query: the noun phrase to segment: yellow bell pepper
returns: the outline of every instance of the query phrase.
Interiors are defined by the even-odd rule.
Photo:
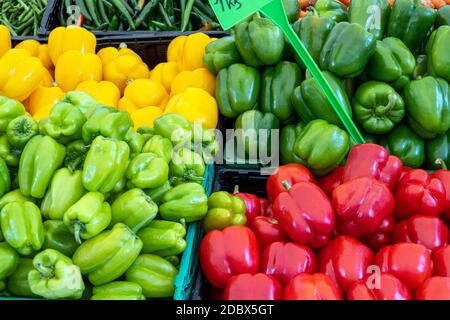
[[[4,54],[10,49],[11,49],[11,37],[9,29],[5,26],[4,25],[0,25],[0,57]]]
[[[126,46],[126,44],[121,44],[118,49],[114,47],[107,47],[102,49],[98,51],[97,55],[99,56],[102,61],[102,64],[105,65],[117,58],[118,56],[127,55],[131,55],[136,57],[140,59],[140,56]]]
[[[102,66],[100,58],[96,55],[92,53],[87,53],[83,54],[78,51],[71,50],[65,52],[58,60],[55,69],[55,79],[58,85],[62,90],[67,92],[75,89],[82,82],[88,80],[101,81],[102,77]]]
[[[36,89],[25,102],[24,104],[28,111],[36,120],[40,120],[47,117],[52,107],[63,97],[65,93],[58,87],[41,87]]]
[[[0,95],[6,96],[12,99],[23,101],[27,99],[35,89],[39,87],[44,76],[44,71],[45,69],[39,59],[30,55],[28,51],[21,49],[9,49],[0,59]]]
[[[139,109],[151,106],[158,107],[163,111],[167,103],[169,97],[165,89],[162,84],[153,80],[149,79],[139,79],[131,82],[126,88],[124,94],[122,98],[119,102],[119,110],[126,110],[131,113]]]
[[[100,103],[106,106],[111,106],[117,108],[121,96],[120,91],[115,84],[109,81],[103,81],[97,82],[92,80],[88,80],[79,84],[76,89],[77,90],[83,91],[87,93]]]
[[[38,41],[29,39],[21,42],[14,47],[17,49],[23,49],[28,51],[31,55],[40,59],[43,65],[46,69],[52,69],[53,67],[53,63],[51,59],[49,54],[48,45],[46,44],[40,44]]]
[[[211,129],[216,128],[218,121],[218,109],[216,101],[207,91],[197,88],[188,88],[183,93],[173,96],[169,101],[165,110],[165,113],[173,113],[180,114],[192,123],[200,123],[203,127]]]
[[[193,71],[183,71],[176,76],[172,83],[171,88],[171,96],[184,92],[188,88],[199,88],[207,91],[210,95],[215,96],[215,92],[216,80],[215,75],[205,68],[200,68]]]
[[[95,53],[97,41],[95,35],[87,30],[81,27],[72,25],[65,27],[59,27],[50,32],[48,40],[48,48],[51,59],[54,65],[56,66],[58,60],[61,55],[67,51],[75,50],[81,53]]]
[[[156,66],[150,73],[150,79],[151,79],[160,83],[164,86],[167,92],[170,92],[172,83],[178,73],[178,67],[176,63],[177,62],[167,62],[165,63],[161,63]]]
[[[203,57],[205,54],[205,49],[208,44],[213,41],[210,37],[203,33],[195,33],[188,36],[181,36],[174,39],[168,48],[168,61],[176,61],[178,65],[179,71],[190,70],[194,70],[203,67]]]
[[[159,118],[163,113],[161,109],[162,108],[151,106],[133,111],[130,116],[134,124],[134,128],[137,129],[143,126],[153,127],[153,123],[155,119]]]
[[[42,87],[53,87],[55,84],[54,79],[50,71],[45,68],[43,68],[43,76],[40,85]]]

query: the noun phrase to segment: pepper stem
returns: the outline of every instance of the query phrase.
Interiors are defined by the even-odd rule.
[[[283,186],[288,192],[291,188],[291,186],[288,181],[284,180],[282,183]]]
[[[73,223],[74,234],[76,242],[79,244],[83,243],[82,242],[80,237],[80,233],[82,232],[83,227],[80,222],[77,221]]]
[[[235,184],[233,193],[235,194],[239,193],[239,185],[236,185]]]
[[[436,158],[435,164],[439,166],[441,166],[439,167],[443,170],[448,170],[448,168],[444,160],[440,158],[438,158],[437,160]]]
[[[394,94],[389,94],[388,99],[388,104],[384,106],[378,106],[375,110],[376,115],[380,116],[384,116],[386,113],[390,112],[393,107],[397,104],[398,100],[397,96]]]
[[[54,272],[54,268],[51,266],[45,266],[39,263],[36,266],[37,269],[42,276],[46,278],[52,278],[55,276]]]

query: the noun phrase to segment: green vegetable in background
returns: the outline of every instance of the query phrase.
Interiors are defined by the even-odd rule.
[[[90,300],[146,300],[142,293],[142,289],[137,283],[125,281],[115,281],[104,285],[93,287],[93,294]]]
[[[145,141],[144,137],[139,133],[134,131],[132,128],[130,128],[124,138],[124,141],[127,142],[130,148],[132,154],[137,154],[141,152],[144,145]]]
[[[445,164],[449,167],[450,163],[450,131],[445,132],[447,133],[440,134],[433,139],[429,140],[426,140],[426,151],[427,167],[430,169],[441,169],[441,165],[435,162],[439,159],[443,160]]]
[[[162,257],[178,255],[184,251],[186,247],[186,241],[183,239],[186,234],[186,229],[183,224],[176,222],[160,220],[153,220],[144,228],[139,231],[137,235],[143,242],[142,253],[151,253]]]
[[[9,123],[6,131],[6,135],[10,144],[14,147],[21,149],[23,149],[27,142],[33,137],[38,134],[38,124],[32,117],[27,115],[23,115],[13,119]]]
[[[170,169],[170,181],[172,185],[178,185],[187,182],[193,182],[202,183],[203,179],[206,169],[202,156],[197,153],[190,150],[186,148],[182,148],[173,153],[173,158],[169,165]]]
[[[9,123],[14,119],[20,116],[25,115],[25,107],[20,102],[16,100],[10,99],[4,96],[0,96],[0,133],[6,132]]]
[[[385,33],[385,29],[388,21],[391,9],[390,5],[388,0],[366,0],[364,1],[354,1],[350,2],[348,13],[349,17],[348,21],[351,23],[356,23],[361,25],[367,31],[373,34],[378,40],[382,39]]]
[[[91,143],[98,135],[102,135],[104,137],[119,140],[124,140],[128,132],[132,126],[132,122],[127,112],[118,112],[115,108],[109,107],[102,107],[95,110],[87,120],[82,128],[82,135],[84,143]]]
[[[21,153],[21,149],[15,147],[10,144],[6,135],[0,137],[0,159],[1,157],[5,161],[8,166],[16,167],[19,163]]]
[[[10,190],[11,183],[9,171],[7,166],[5,162],[1,157],[0,160],[0,197],[2,196]]]
[[[35,203],[36,200],[30,197],[25,196],[21,193],[20,189],[16,189],[7,193],[2,197],[0,199],[0,211],[8,204],[13,202],[17,202],[21,203],[26,202],[30,202]]]
[[[329,17],[334,20],[334,21],[339,22],[346,20],[347,20],[347,10],[346,6],[342,3],[336,0],[317,0],[314,6],[315,10],[317,10],[319,16]]]
[[[437,11],[436,26],[438,28],[444,25],[450,26],[450,6],[448,5],[442,7]]]
[[[44,232],[44,240],[43,249],[48,249],[48,248],[56,250],[69,257],[71,257],[79,245],[74,238],[73,235],[64,223],[63,221],[57,220],[48,220],[43,222]]]
[[[427,56],[425,55],[418,55],[416,58],[416,66],[412,74],[411,75],[411,79],[414,80],[418,80],[424,77],[427,73]]]
[[[159,205],[161,203],[162,199],[162,198],[166,192],[172,189],[172,187],[169,181],[166,181],[163,185],[157,188],[151,189],[146,189],[145,191],[148,196],[157,204]]]
[[[298,0],[282,0],[285,11],[289,22],[291,23],[295,22],[298,18],[300,10],[301,9]]]
[[[127,179],[129,179],[130,185],[143,189],[148,188],[154,188],[158,187],[162,185],[168,180],[169,172],[169,166],[165,159],[159,157],[155,154],[151,153],[141,153],[132,158],[128,166],[126,174]]]
[[[6,278],[13,274],[18,266],[19,260],[19,256],[15,250],[9,245],[5,242],[0,242],[0,291],[3,291],[5,287],[5,282]]]
[[[244,201],[240,197],[232,195],[224,191],[220,191],[212,193],[208,200],[208,212],[203,221],[203,226],[206,232],[217,229],[222,230],[227,227],[233,225],[245,225],[247,221],[246,214],[246,206]]]
[[[205,49],[205,54],[203,58],[203,64],[212,72],[216,74],[223,69],[227,68],[233,64],[241,62],[241,58],[236,46],[235,41],[234,35],[230,35],[216,40],[208,44]]]
[[[69,91],[59,102],[67,102],[79,108],[82,112],[86,119],[90,118],[94,111],[103,106],[99,103],[91,96],[83,91]]]
[[[169,113],[162,116],[154,120],[154,134],[162,136],[170,140],[174,146],[184,143],[190,142],[192,138],[192,131],[191,124],[182,116],[177,114]]]
[[[164,159],[168,163],[171,161],[172,157],[172,151],[173,149],[171,141],[168,139],[158,135],[154,135],[146,142],[142,150],[143,153],[152,153]]]
[[[428,43],[427,51],[428,63],[428,71],[430,75],[443,78],[450,82],[450,56],[449,52],[450,44],[450,26],[442,26],[433,32]]]
[[[297,163],[302,164],[305,162],[295,155],[294,150],[295,141],[302,131],[305,126],[304,122],[301,121],[294,125],[288,125],[282,128],[280,132],[280,144],[279,142],[280,150],[280,160],[282,164]]]
[[[9,276],[6,281],[6,290],[15,296],[22,297],[28,297],[33,298],[38,296],[31,291],[30,286],[28,280],[28,275],[30,271],[34,270],[33,260],[28,258],[20,258],[17,267],[12,275]]]

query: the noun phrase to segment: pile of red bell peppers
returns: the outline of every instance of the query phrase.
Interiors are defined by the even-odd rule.
[[[430,174],[423,170],[404,167],[398,157],[390,155],[383,147],[373,144],[362,144],[354,147],[350,153],[345,166],[340,167],[330,174],[317,180],[307,168],[299,164],[282,165],[267,181],[267,192],[269,203],[249,194],[238,194],[246,203],[247,226],[229,226],[222,230],[214,230],[207,233],[200,246],[200,263],[204,274],[220,298],[230,300],[406,300],[450,299],[450,248],[449,241],[450,211],[450,171],[439,170]]]

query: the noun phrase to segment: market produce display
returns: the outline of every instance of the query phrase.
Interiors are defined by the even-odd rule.
[[[3,0],[0,6],[0,23],[8,28],[13,36],[37,36],[41,21],[48,2],[48,0],[33,0],[25,2],[21,1]]]

